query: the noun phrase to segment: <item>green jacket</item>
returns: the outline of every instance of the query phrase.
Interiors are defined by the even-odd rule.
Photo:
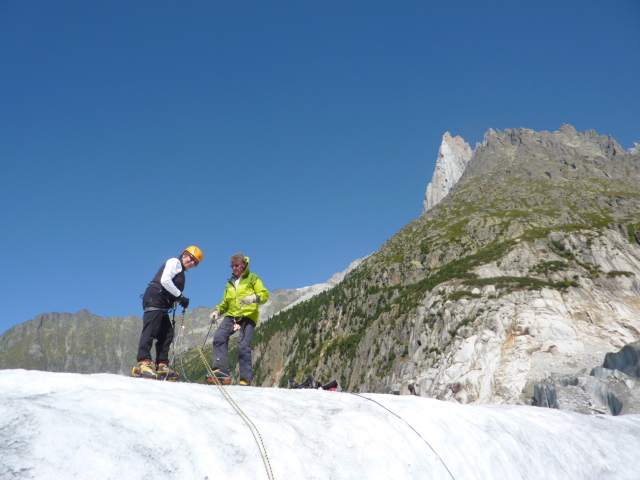
[[[228,316],[239,317],[243,316],[252,319],[257,325],[259,317],[259,305],[262,305],[268,301],[270,295],[259,276],[250,272],[249,264],[250,258],[246,256],[247,260],[247,268],[241,277],[237,289],[233,277],[227,282],[222,303],[215,307],[222,314],[227,314]],[[255,293],[260,297],[260,302],[249,305],[240,304],[240,299]]]

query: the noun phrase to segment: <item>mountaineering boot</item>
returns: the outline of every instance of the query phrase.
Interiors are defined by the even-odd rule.
[[[179,374],[169,367],[168,363],[159,363],[156,370],[157,378],[160,380],[172,381],[173,382],[177,381],[179,377]]]
[[[232,381],[232,377],[228,374],[219,369],[213,371],[213,375],[208,374],[206,380],[207,382],[216,384],[217,383],[224,385],[229,385]]]
[[[153,365],[150,360],[144,360],[139,362],[133,369],[132,373],[134,377],[137,377],[151,379],[157,379],[157,374],[153,369]]]
[[[239,385],[244,386],[250,386],[252,382],[242,379],[239,380]]]

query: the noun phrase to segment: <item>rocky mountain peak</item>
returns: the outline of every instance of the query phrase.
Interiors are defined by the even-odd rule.
[[[523,173],[531,177],[581,178],[597,176],[610,178],[627,176],[629,164],[628,159],[634,153],[625,151],[616,140],[609,136],[599,134],[594,130],[579,132],[571,125],[563,124],[558,131],[552,133],[547,131],[537,132],[527,128],[499,130],[490,129],[485,135],[484,142],[477,147],[465,173],[487,175],[490,171],[507,174],[511,177]]]
[[[439,152],[435,171],[431,183],[428,185],[424,202],[424,212],[428,211],[440,202],[446,196],[462,175],[471,157],[473,152],[471,148],[461,136],[452,137],[450,133],[446,132],[443,137],[442,143]]]

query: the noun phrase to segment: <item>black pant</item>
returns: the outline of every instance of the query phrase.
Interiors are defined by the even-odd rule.
[[[162,290],[155,285],[151,284],[147,289],[143,297],[143,308],[151,307],[160,309],[145,312],[143,318],[143,327],[139,343],[137,358],[138,362],[148,359],[151,360],[151,350],[154,339],[156,341],[156,363],[169,363],[169,351],[174,335],[174,328],[168,313],[168,311],[171,305],[171,301],[162,294]]]
[[[174,327],[167,312],[158,310],[144,313],[143,322],[143,327],[139,343],[137,362],[147,359],[151,359],[151,351],[153,340],[156,340],[155,350],[156,354],[156,363],[169,363],[169,351],[174,335]]]

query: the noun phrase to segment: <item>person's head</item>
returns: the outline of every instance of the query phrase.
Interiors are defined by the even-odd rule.
[[[197,266],[204,259],[204,255],[201,249],[195,246],[191,246],[184,250],[182,256],[182,263],[186,271],[187,270]]]
[[[246,257],[241,253],[237,253],[230,258],[231,267],[235,276],[240,277],[245,271],[247,267],[248,263],[247,257]]]

